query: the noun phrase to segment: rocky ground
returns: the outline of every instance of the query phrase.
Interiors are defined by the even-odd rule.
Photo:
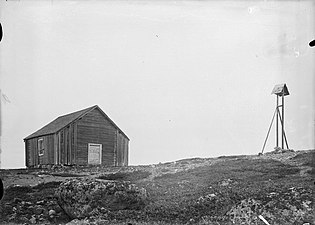
[[[279,151],[259,156],[226,156],[204,159],[198,158],[147,166],[135,166],[123,168],[89,167],[59,167],[47,169],[17,170],[0,170],[0,175],[5,187],[5,195],[0,204],[0,224],[140,224],[264,224],[263,218],[271,224],[315,224],[314,209],[314,198],[315,150],[307,151]]]

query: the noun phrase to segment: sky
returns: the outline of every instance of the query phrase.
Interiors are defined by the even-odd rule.
[[[122,0],[118,1],[29,1],[0,1],[0,20],[4,33],[0,46],[0,89],[10,102],[2,98],[1,168],[25,168],[24,138],[59,116],[95,105],[99,106],[130,138],[129,151],[129,164],[135,165],[174,161],[185,158],[198,157],[206,158],[226,155],[257,154],[261,151],[275,107],[275,96],[270,94],[275,84],[286,83],[291,94],[285,97],[285,128],[290,148],[296,150],[314,149],[315,126],[314,95],[315,49],[309,47],[308,43],[315,38],[315,1],[309,1],[167,1],[163,0],[151,1]],[[273,126],[264,151],[272,151],[275,146],[275,130]]]

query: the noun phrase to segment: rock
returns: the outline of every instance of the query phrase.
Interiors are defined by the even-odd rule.
[[[49,206],[57,205],[56,204],[56,202],[54,201],[49,201],[44,205]]]
[[[37,205],[41,205],[45,204],[45,201],[43,200],[39,201],[36,202]]]
[[[104,209],[113,211],[118,210],[137,210],[143,208],[145,205],[145,201],[147,197],[146,190],[137,188],[137,187],[129,182],[119,181],[101,181],[93,179],[86,180],[76,179],[68,180],[60,184],[60,186],[55,193],[58,199],[59,204],[71,219],[79,219],[87,217],[92,213],[96,213],[94,209],[100,210],[103,206]]]
[[[30,220],[31,223],[34,224],[36,223],[36,219],[35,215],[32,215],[31,219]]]
[[[222,181],[221,181],[219,185],[222,186],[226,186],[230,185],[233,181],[230,179],[226,179]]]
[[[89,221],[85,220],[81,220],[75,219],[66,224],[67,225],[88,225],[89,223]]]
[[[50,217],[51,216],[52,216],[56,215],[56,211],[51,209],[51,211],[50,209],[48,213]]]
[[[210,198],[213,198],[217,196],[213,193],[208,195]]]
[[[11,211],[12,210],[12,206],[7,204],[4,206],[4,209],[7,211]]]
[[[57,205],[54,207],[54,210],[57,212],[55,213],[59,213],[63,211],[60,207],[61,206]]]
[[[29,220],[24,216],[20,217],[19,216],[19,220],[25,222],[26,224]]]
[[[14,198],[13,201],[15,203],[19,203],[23,201],[19,198]]]
[[[95,221],[95,225],[99,225],[110,224],[109,221],[110,220],[98,219]]]
[[[15,220],[16,219],[16,215],[18,214],[14,213],[10,215],[9,214],[8,220],[11,221]]]
[[[33,211],[36,215],[39,215],[43,213],[44,209],[39,206],[38,206],[34,208]]]
[[[47,210],[49,209],[43,208],[43,210],[42,214],[45,214],[43,215],[48,216],[49,211]]]

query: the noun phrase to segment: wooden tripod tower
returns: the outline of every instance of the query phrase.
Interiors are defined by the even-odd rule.
[[[276,96],[276,108],[274,112],[272,120],[268,130],[266,138],[262,149],[262,153],[263,153],[270,131],[276,114],[276,147],[274,148],[279,148],[279,135],[281,138],[281,148],[284,149],[284,141],[288,150],[289,148],[284,127],[285,125],[284,114],[285,116],[284,97],[290,94],[286,85],[287,84],[277,84],[273,89],[271,94],[275,94]],[[281,131],[279,134],[279,120],[280,122],[281,127]],[[279,98],[281,98],[281,105],[279,105]],[[281,107],[281,112],[280,110]]]

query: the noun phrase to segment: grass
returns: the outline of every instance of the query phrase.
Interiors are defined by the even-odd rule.
[[[107,174],[104,174],[97,177],[98,179],[109,180],[118,180],[131,181],[135,181],[147,178],[148,177],[152,174],[151,173],[147,171],[137,170],[138,171],[128,172],[119,172]]]
[[[297,155],[290,160],[296,161],[302,163],[303,166],[309,166],[313,168],[314,170],[315,166],[315,151],[311,151],[313,152],[307,152],[300,154]]]
[[[244,158],[247,156],[245,155],[233,155],[229,156],[220,156],[217,158],[222,159],[235,159]]]
[[[177,221],[183,223],[189,223],[190,220],[197,221],[202,217],[217,216],[213,221],[219,220],[227,222],[226,212],[234,205],[238,203],[243,199],[254,197],[260,199],[264,199],[264,193],[282,190],[284,188],[299,185],[309,188],[310,180],[302,179],[298,176],[299,168],[282,163],[278,161],[261,159],[255,160],[241,159],[224,161],[208,166],[198,167],[187,171],[174,174],[165,174],[154,179],[152,183],[148,182],[140,183],[143,187],[145,187],[150,195],[151,202],[146,209],[149,216],[152,220],[168,222]],[[217,197],[212,201],[205,201],[200,204],[198,199],[209,194],[215,194]],[[230,179],[230,184],[226,186],[221,185],[222,181]],[[291,182],[287,182],[290,178]]]
[[[47,171],[39,172],[38,175],[47,175],[59,177],[83,177],[87,175],[84,175],[80,174],[65,172],[50,172],[48,169]]]
[[[4,194],[4,198],[3,196],[2,202],[9,202],[14,200],[14,198],[17,198],[22,199],[25,201],[27,201],[31,199],[29,195],[27,194],[34,192],[32,188],[27,186],[12,186],[14,187],[10,187],[6,189],[5,188]]]
[[[252,211],[256,214],[261,210],[268,210],[274,214],[274,218],[264,215],[275,224],[294,224],[293,215],[284,216],[292,206],[299,210],[303,209],[305,202],[313,201],[313,189],[314,181],[312,176],[314,172],[314,151],[299,154],[289,160],[290,164],[262,157],[249,158],[241,156],[222,157],[213,163],[196,167],[173,174],[169,165],[180,167],[192,164],[194,160],[183,160],[174,164],[170,163],[159,165],[154,169],[164,172],[152,180],[148,179],[152,174],[145,168],[135,170],[126,168],[122,172],[100,173],[97,179],[130,181],[138,186],[146,189],[148,194],[148,202],[143,210],[123,210],[110,212],[107,216],[108,222],[102,224],[129,224],[138,225],[157,224],[232,224],[231,218],[227,213],[233,209],[239,210],[238,206],[247,199],[254,199],[262,205]],[[16,197],[28,201],[35,201],[42,198],[49,198],[53,196],[55,188],[59,186],[60,182],[51,182],[32,187],[11,187],[6,190],[6,195],[0,205],[0,210],[5,202],[10,202]],[[297,224],[314,219],[310,214],[296,215]],[[300,165],[312,167],[307,176],[300,176]],[[278,193],[270,198],[269,193]],[[198,159],[195,163],[203,161]],[[259,224],[264,223],[255,221]]]
[[[55,190],[57,188],[58,188],[61,182],[56,181],[52,181],[54,182],[41,183],[33,187],[32,189],[35,193],[34,192],[34,196],[38,196],[38,199],[50,198],[54,198]]]
[[[66,177],[82,177],[87,175],[85,175],[75,174],[71,173],[54,173],[50,174],[53,176]]]

